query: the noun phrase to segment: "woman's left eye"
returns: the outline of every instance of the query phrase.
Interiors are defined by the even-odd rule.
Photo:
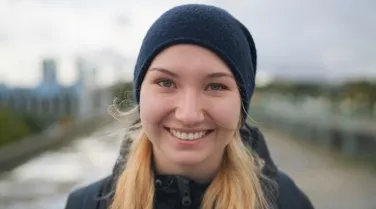
[[[222,90],[226,90],[227,88],[226,86],[218,83],[213,83],[208,86],[208,90],[218,91]]]

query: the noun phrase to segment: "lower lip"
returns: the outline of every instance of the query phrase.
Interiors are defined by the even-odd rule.
[[[202,140],[203,139],[208,136],[208,135],[212,133],[212,131],[209,131],[209,132],[205,134],[206,135],[198,139],[194,140],[183,140],[178,138],[172,134],[168,128],[166,128],[166,131],[177,141],[181,144],[186,145],[195,145],[201,142]]]

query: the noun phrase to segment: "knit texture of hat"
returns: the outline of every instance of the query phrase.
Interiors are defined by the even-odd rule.
[[[200,4],[188,4],[175,7],[162,14],[151,26],[143,40],[134,71],[134,100],[138,105],[140,94],[140,88],[150,64],[158,53],[170,46],[178,44],[194,44],[208,49],[215,53],[226,63],[233,74],[237,82],[242,100],[243,110],[243,119],[246,118],[251,99],[255,86],[255,79],[257,59],[255,45],[252,36],[243,24],[226,11],[218,7]]]

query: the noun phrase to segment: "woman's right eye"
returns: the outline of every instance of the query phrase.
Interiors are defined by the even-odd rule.
[[[165,80],[160,80],[156,83],[160,86],[166,88],[173,88],[173,84],[174,85],[172,81],[167,79],[163,79]]]

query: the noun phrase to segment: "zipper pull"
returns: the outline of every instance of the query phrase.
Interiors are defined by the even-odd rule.
[[[176,177],[179,190],[179,192],[182,198],[181,202],[184,208],[185,208],[189,207],[192,203],[190,191],[189,180],[183,177],[178,176]]]
[[[188,191],[184,191],[183,194],[182,202],[181,202],[184,207],[189,207],[191,205],[192,201],[191,202],[190,192]]]

